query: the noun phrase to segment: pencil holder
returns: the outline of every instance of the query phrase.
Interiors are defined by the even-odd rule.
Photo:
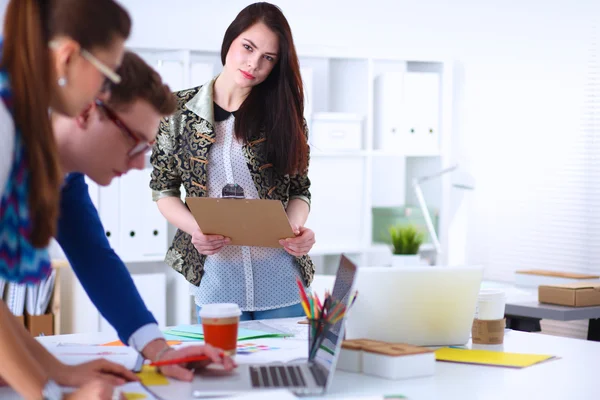
[[[316,355],[317,350],[322,346],[330,327],[330,325],[326,320],[322,319],[308,319],[308,326],[309,352],[308,356],[309,360],[313,360]]]

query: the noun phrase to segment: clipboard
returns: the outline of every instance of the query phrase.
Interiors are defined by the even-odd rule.
[[[186,204],[197,222],[201,230],[205,234],[222,235],[231,239],[231,245],[251,246],[277,248],[282,248],[278,240],[295,237],[283,205],[280,200],[191,197],[186,197]]]

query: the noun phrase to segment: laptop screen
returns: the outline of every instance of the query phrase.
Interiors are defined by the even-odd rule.
[[[336,356],[339,351],[344,334],[343,328],[346,317],[345,314],[343,318],[329,328],[321,345],[317,351],[315,357],[314,362],[321,366],[327,380],[328,381],[335,367],[337,360]],[[333,301],[332,303],[340,302],[347,307],[352,293],[351,293],[354,283],[357,267],[346,257],[342,254],[331,296]]]

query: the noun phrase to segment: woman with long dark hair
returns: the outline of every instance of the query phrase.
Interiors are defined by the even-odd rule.
[[[314,233],[304,226],[310,210],[310,182],[307,175],[309,158],[308,133],[303,116],[303,88],[298,60],[289,24],[279,8],[269,3],[255,3],[242,10],[226,30],[221,50],[223,70],[217,77],[202,86],[178,92],[178,112],[162,121],[151,159],[153,171],[150,185],[161,212],[178,230],[165,260],[191,283],[197,309],[208,303],[237,303],[243,311],[242,319],[256,319],[301,316],[303,312],[296,283],[298,277],[307,288],[313,279],[314,267],[307,254],[315,242]],[[184,186],[187,196],[220,197],[226,184],[237,184],[242,188],[246,198],[276,199],[282,202],[296,236],[281,241],[282,249],[228,245],[230,239],[215,235],[205,235],[180,197],[180,185]]]
[[[107,83],[119,83],[120,77],[115,72],[122,59],[125,41],[130,34],[131,20],[126,11],[112,0],[11,0],[6,9],[0,65],[0,172],[0,278],[14,283],[37,283],[50,272],[50,262],[46,249],[56,230],[61,185],[64,176],[60,166],[49,114],[53,112],[75,117],[89,105]],[[35,340],[15,318],[4,302],[0,300],[0,378],[26,399],[114,399],[112,386],[137,377],[121,366],[102,360],[76,366],[63,365]],[[63,396],[59,385],[82,388]]]

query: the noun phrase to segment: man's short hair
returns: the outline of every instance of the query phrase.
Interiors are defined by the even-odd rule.
[[[140,57],[136,54],[130,51],[126,51],[121,65],[116,71],[121,77],[121,81],[118,85],[114,85],[111,89],[110,97],[107,103],[115,109],[126,109],[130,104],[139,99],[146,101],[160,114],[164,116],[173,114],[176,110],[177,102],[168,85],[164,84],[159,74]]]

